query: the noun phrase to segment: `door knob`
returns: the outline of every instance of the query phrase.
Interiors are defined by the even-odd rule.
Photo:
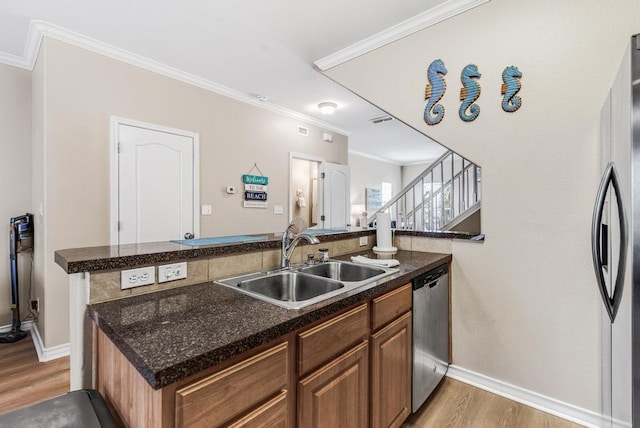
[[[184,238],[187,239],[194,239],[194,235],[191,233],[187,232],[186,234],[185,232]]]

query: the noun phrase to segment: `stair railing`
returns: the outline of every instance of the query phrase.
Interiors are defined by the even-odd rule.
[[[452,223],[456,217],[465,213],[472,207],[479,203],[481,196],[481,168],[452,151],[448,151],[435,161],[406,186],[395,196],[369,217],[369,222],[374,222],[379,212],[389,212],[392,221],[397,229],[431,231],[441,231],[445,225]]]

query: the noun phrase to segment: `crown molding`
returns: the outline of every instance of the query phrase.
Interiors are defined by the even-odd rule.
[[[362,157],[371,159],[377,161],[386,163],[399,166],[402,166],[402,163],[395,161],[382,157],[375,155],[370,154],[361,152],[356,150],[348,149],[348,153]]]
[[[278,105],[259,101],[254,97],[247,94],[150,59],[50,23],[39,20],[31,20],[23,57],[14,55],[0,52],[0,63],[14,66],[30,70],[34,68],[43,37],[54,39],[153,72],[236,100],[328,130],[347,136],[351,135],[349,131],[329,123]]]
[[[321,71],[325,71],[331,68],[405,37],[490,1],[491,0],[449,0],[437,6],[356,43],[327,56],[314,62],[315,67]]]

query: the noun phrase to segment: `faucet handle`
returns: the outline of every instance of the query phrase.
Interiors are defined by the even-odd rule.
[[[312,265],[310,264],[314,264],[314,259],[315,255],[314,253],[311,253],[307,254],[307,262],[305,263]]]

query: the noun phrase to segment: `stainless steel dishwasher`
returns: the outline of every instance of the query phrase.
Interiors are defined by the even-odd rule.
[[[449,363],[449,289],[448,264],[444,264],[415,278],[413,282],[413,363],[412,390],[412,411],[416,412],[433,391],[447,372]]]

